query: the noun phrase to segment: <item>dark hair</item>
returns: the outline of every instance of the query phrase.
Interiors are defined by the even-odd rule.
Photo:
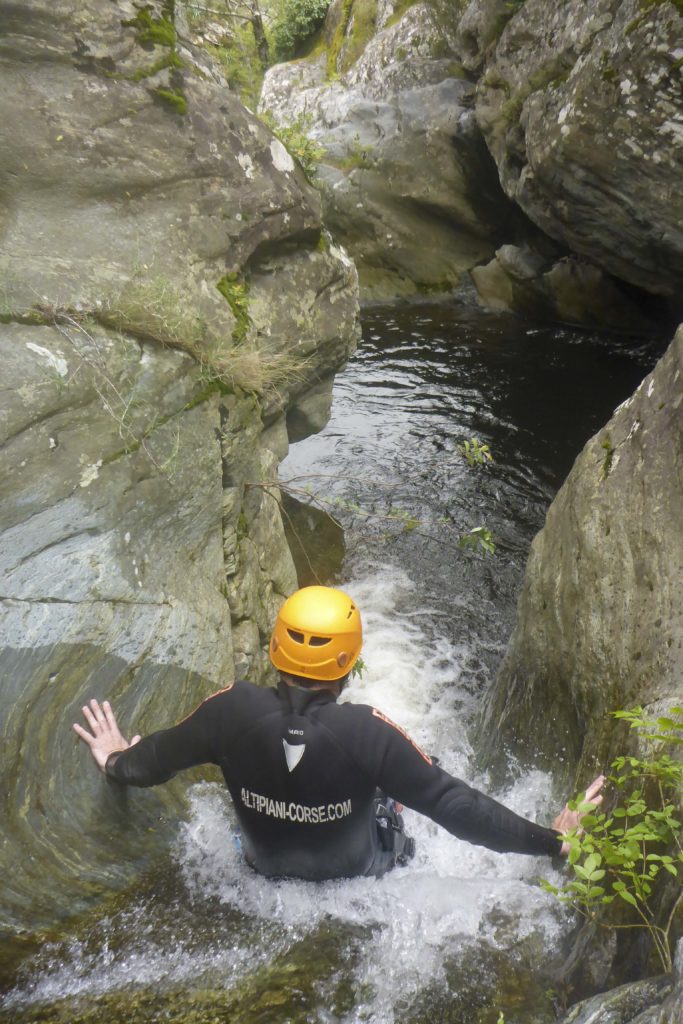
[[[316,689],[333,684],[338,684],[341,692],[348,682],[350,674],[349,673],[337,680],[318,680],[289,673],[279,672],[280,676],[287,682],[290,681],[295,685],[305,689]]]

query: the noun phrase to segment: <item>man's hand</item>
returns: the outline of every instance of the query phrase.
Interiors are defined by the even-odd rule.
[[[588,811],[572,811],[566,805],[553,822],[552,827],[564,835],[573,829],[580,831],[580,820]],[[584,802],[590,802],[594,808],[602,803],[603,797],[600,793],[606,778],[601,774],[590,784],[585,793]],[[562,856],[567,856],[570,849],[570,843],[564,841],[560,852]]]
[[[120,733],[115,716],[108,701],[104,701],[101,708],[97,701],[93,699],[89,704],[82,707],[84,717],[91,731],[89,732],[77,723],[73,723],[73,729],[78,735],[89,747],[92,755],[100,770],[104,773],[107,760],[111,753],[124,750],[140,741],[140,735],[134,736],[130,743]]]

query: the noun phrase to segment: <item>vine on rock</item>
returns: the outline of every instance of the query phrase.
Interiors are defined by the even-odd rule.
[[[345,513],[354,519],[373,522],[387,527],[388,535],[415,532],[416,536],[447,545],[453,544],[458,548],[485,555],[494,555],[496,546],[492,532],[485,526],[478,526],[462,531],[446,516],[439,518],[437,525],[441,534],[431,531],[433,525],[423,520],[409,510],[393,504],[389,499],[378,508],[376,501],[364,503],[360,500],[328,496],[306,482],[312,477],[308,474],[304,477],[297,477],[277,482],[249,482],[246,488],[259,488],[272,497],[278,504],[284,518],[289,519],[281,498],[281,491],[305,504],[309,504],[320,510],[342,529],[337,515]],[[470,467],[481,470],[494,460],[487,444],[482,444],[474,437],[457,446],[457,450],[467,461]],[[362,478],[354,478],[360,489],[369,484],[375,490],[378,486],[378,480],[369,481]],[[318,479],[329,479],[325,474],[315,474]],[[315,571],[309,563],[312,574],[317,578]],[[296,531],[290,520],[290,526],[296,535]],[[444,529],[447,535],[444,541],[443,533]]]

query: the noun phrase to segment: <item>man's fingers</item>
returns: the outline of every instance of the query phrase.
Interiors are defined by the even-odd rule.
[[[604,775],[600,775],[590,784],[586,791],[585,798],[588,801],[593,801],[596,803],[602,802],[602,796],[597,796],[604,785],[605,779]]]
[[[102,707],[105,719],[108,726],[111,730],[118,730],[118,725],[113,711],[109,702],[104,700]]]
[[[95,699],[91,699],[90,704],[93,713],[96,719],[101,725],[105,725],[105,716],[97,700]]]
[[[137,734],[131,739],[130,743],[130,747],[138,743],[141,739],[141,735]]]
[[[79,737],[83,740],[91,747],[96,742],[96,738],[84,729],[78,724],[74,723],[72,727]]]
[[[100,726],[95,716],[88,705],[84,705],[81,709],[86,721],[92,732],[96,737],[100,731]]]

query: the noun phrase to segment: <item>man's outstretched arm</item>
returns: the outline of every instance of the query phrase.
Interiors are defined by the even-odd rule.
[[[512,852],[529,854],[568,855],[570,845],[559,837],[580,825],[581,813],[564,808],[548,828],[524,818],[495,800],[442,770],[402,730],[381,713],[367,708],[358,718],[356,730],[360,738],[359,761],[366,752],[367,769],[381,789],[406,806],[424,814],[461,839],[500,852]],[[588,786],[585,799],[597,807],[602,801],[601,790],[605,780],[601,775]]]
[[[213,695],[196,708],[194,712],[176,726],[153,733],[142,739],[136,735],[129,744],[120,731],[113,710],[106,700],[101,706],[93,699],[82,710],[90,731],[77,724],[73,726],[74,730],[87,745],[100,770],[115,780],[128,785],[147,787],[168,781],[176,772],[199,764],[216,762],[218,741],[222,723],[225,719],[227,690]]]

